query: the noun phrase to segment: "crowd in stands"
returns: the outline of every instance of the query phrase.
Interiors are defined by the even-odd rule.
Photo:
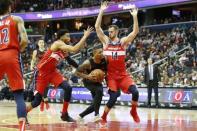
[[[85,7],[96,6],[100,5],[100,4],[102,0],[37,0],[36,4],[35,1],[36,0],[15,0],[14,12],[30,12],[45,11],[60,10],[68,8],[80,8]],[[113,3],[115,3],[125,1],[130,1],[128,0],[107,0]]]
[[[189,21],[192,19],[188,17],[183,17],[179,16],[181,17],[176,16],[172,16],[172,17],[161,19],[154,19],[151,23],[151,25],[160,24],[166,24],[170,23],[181,22]]]
[[[143,69],[146,63],[147,56],[153,58],[156,63],[162,59],[166,58],[162,63],[158,63],[160,70],[161,75],[160,86],[182,86],[180,87],[196,86],[197,84],[197,41],[197,26],[195,25],[191,27],[187,27],[183,25],[169,30],[152,31],[146,28],[143,28],[139,35],[134,41],[134,42],[128,49],[128,69],[131,72],[135,72],[137,68],[137,70],[142,70],[137,73],[132,74],[139,85],[143,82]],[[181,55],[175,52],[177,52],[186,47],[189,47],[183,51]]]

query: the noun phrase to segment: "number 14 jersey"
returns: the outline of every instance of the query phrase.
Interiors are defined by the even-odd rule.
[[[108,75],[111,75],[115,77],[118,76],[126,75],[127,74],[126,71],[126,65],[125,61],[126,55],[126,51],[120,42],[118,42],[118,43],[114,45],[111,43],[108,44],[106,48],[105,48],[103,52],[104,56],[108,57],[107,58],[107,69]]]

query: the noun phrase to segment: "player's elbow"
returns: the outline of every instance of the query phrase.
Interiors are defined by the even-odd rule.
[[[100,30],[100,26],[96,24],[95,25],[95,29],[96,31]]]
[[[137,27],[136,29],[135,27],[134,33],[136,36],[139,32],[139,27]]]
[[[74,53],[74,54],[78,53],[79,49],[74,47],[73,47],[70,52]]]

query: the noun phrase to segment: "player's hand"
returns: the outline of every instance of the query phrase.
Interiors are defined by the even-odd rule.
[[[98,82],[98,80],[96,76],[92,75],[88,75],[86,79],[87,79],[94,82]]]
[[[84,36],[88,37],[93,31],[95,29],[92,27],[88,27],[87,30],[84,30]]]
[[[138,12],[138,8],[134,7],[134,8],[130,10],[131,15],[133,16],[137,16]]]
[[[108,1],[105,1],[101,3],[100,11],[103,11],[107,9],[108,7]]]

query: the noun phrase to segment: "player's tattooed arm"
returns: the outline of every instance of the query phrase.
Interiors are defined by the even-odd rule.
[[[21,40],[20,43],[20,48],[21,52],[23,52],[27,46],[28,40],[28,39],[26,31],[24,24],[24,22],[22,18],[17,16],[14,16],[15,21],[17,22],[18,30]]]
[[[82,63],[84,64],[78,65],[80,66],[76,69],[75,74],[75,75],[84,79],[88,79],[89,78],[87,73],[86,75],[86,71],[91,69],[91,65],[89,60],[86,60]]]

